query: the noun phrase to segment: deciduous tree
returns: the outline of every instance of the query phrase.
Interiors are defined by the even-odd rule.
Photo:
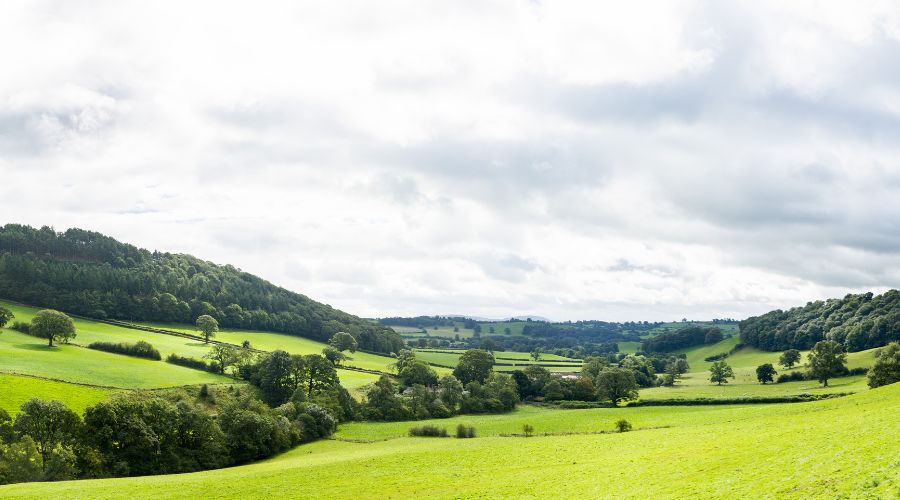
[[[206,343],[209,343],[210,338],[215,337],[216,332],[218,332],[219,328],[218,321],[210,315],[200,315],[196,321],[196,326],[204,338]]]
[[[54,339],[60,339],[66,343],[72,338],[76,336],[75,326],[73,320],[67,315],[59,311],[47,309],[38,312],[32,320],[30,330],[30,334],[47,339],[52,348]]]
[[[828,380],[841,374],[845,369],[846,359],[846,355],[841,344],[834,341],[824,340],[816,343],[813,347],[808,356],[811,375],[826,387],[828,386]]]
[[[725,361],[721,360],[719,361],[715,361],[710,368],[710,381],[720,385],[728,382],[728,378],[736,378],[732,369]]]

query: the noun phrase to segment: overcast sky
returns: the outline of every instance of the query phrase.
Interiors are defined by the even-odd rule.
[[[80,1],[0,3],[0,221],[96,230],[145,248],[188,253],[221,264],[227,263],[361,316],[463,313],[496,318],[525,314],[561,319],[641,320],[740,317],[852,292],[897,287],[900,277],[900,7],[890,2],[592,2],[523,1],[127,2]]]

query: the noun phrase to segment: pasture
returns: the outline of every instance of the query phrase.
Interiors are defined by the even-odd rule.
[[[582,497],[661,498],[669,496],[715,498],[756,497],[856,497],[893,498],[900,494],[900,468],[896,438],[900,408],[900,385],[895,384],[846,397],[810,403],[716,407],[653,407],[583,410],[553,410],[522,408],[508,415],[467,416],[432,422],[452,429],[458,422],[474,425],[478,431],[476,439],[402,438],[413,423],[380,424],[364,423],[342,426],[338,438],[380,440],[375,442],[321,441],[302,446],[268,461],[241,467],[179,475],[66,482],[19,484],[0,487],[3,498],[90,498],[122,496],[133,498],[176,498],[188,491],[194,496],[208,498],[258,497],[285,498],[301,494],[311,498],[427,497],[432,498],[486,497]],[[635,432],[595,434],[612,429],[614,420],[624,417],[635,424]],[[519,433],[526,422],[538,433],[551,432],[559,435],[502,438],[501,434]]]
[[[15,415],[23,403],[34,397],[46,400],[57,400],[62,402],[79,414],[82,414],[85,409],[108,397],[115,390],[80,385],[20,375],[0,374],[0,408],[6,411],[11,415]]]

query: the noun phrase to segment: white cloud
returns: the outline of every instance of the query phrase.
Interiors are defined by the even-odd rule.
[[[900,168],[896,163],[900,125],[900,74],[892,63],[900,38],[900,10],[893,3],[669,2],[634,6],[591,2],[353,2],[159,3],[119,2],[7,2],[0,7],[0,172],[3,221],[95,229],[139,245],[229,263],[325,302],[362,315],[461,313],[498,317],[530,313],[554,318],[647,319],[740,316],[852,291],[893,287],[900,279]]]

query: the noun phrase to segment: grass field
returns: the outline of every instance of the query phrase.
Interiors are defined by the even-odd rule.
[[[475,497],[560,498],[701,498],[838,498],[847,497],[896,498],[900,493],[900,451],[896,440],[900,407],[900,383],[846,397],[812,403],[715,407],[654,407],[584,410],[552,410],[524,408],[512,414],[455,418],[436,422],[451,429],[460,422],[476,426],[480,436],[470,440],[402,437],[412,423],[343,425],[338,436],[349,439],[384,439],[367,443],[332,440],[312,443],[262,463],[214,471],[166,476],[49,483],[20,484],[0,487],[0,498],[174,498],[186,495],[207,498],[261,497],[356,498],[412,497],[447,498]],[[503,437],[498,434],[520,432],[524,423],[533,424],[536,432],[591,432],[611,429],[615,420],[624,417],[639,427],[669,427],[637,430],[630,433]]]
[[[17,413],[22,403],[34,397],[46,400],[59,400],[75,411],[80,415],[87,408],[108,397],[113,390],[84,386],[32,377],[18,375],[0,374],[0,407],[13,416]]]
[[[494,371],[512,371],[524,368],[533,364],[543,365],[544,364],[553,365],[565,364],[570,366],[547,366],[548,371],[579,371],[581,367],[581,361],[552,354],[542,354],[539,362],[532,361],[529,353],[505,351],[496,351],[494,355],[497,363],[503,363],[503,365],[495,365]],[[450,352],[446,349],[442,350],[417,349],[416,354],[418,359],[431,363],[455,367],[464,351]]]

